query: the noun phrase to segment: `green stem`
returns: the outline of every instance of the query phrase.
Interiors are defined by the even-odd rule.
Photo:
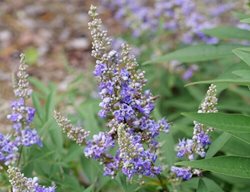
[[[162,175],[157,175],[157,177],[159,181],[162,188],[162,192],[168,192],[168,189],[161,176]]]
[[[17,167],[19,167],[21,161],[21,157],[23,149],[23,146],[21,146],[20,149],[20,151],[17,163]]]

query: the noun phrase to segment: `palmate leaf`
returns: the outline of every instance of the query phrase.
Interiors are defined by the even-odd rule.
[[[176,165],[187,166],[213,172],[225,175],[236,177],[245,178],[249,178],[250,180],[250,158],[246,157],[232,156],[218,156],[220,157],[215,157],[208,159],[199,160],[191,161],[178,162]]]
[[[181,62],[191,63],[196,62],[205,61],[209,61],[226,57],[231,56],[233,55],[232,50],[239,47],[239,45],[231,44],[227,44],[229,45],[202,45],[190,46],[170,53],[153,59],[142,64],[144,65],[152,63],[157,63],[169,61],[173,60],[177,60]]]
[[[233,132],[240,133],[250,133],[250,117],[248,116],[237,114],[216,113],[183,113],[183,115],[194,120],[206,125],[209,126],[219,129],[223,131],[229,132],[235,133]]]
[[[222,26],[224,27],[215,27],[217,28],[203,30],[204,33],[208,35],[209,35],[222,39],[235,39],[250,40],[250,31],[234,27],[226,26]]]

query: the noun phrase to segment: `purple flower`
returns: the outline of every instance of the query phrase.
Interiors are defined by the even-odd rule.
[[[193,140],[189,139],[184,139],[180,140],[177,146],[177,157],[180,158],[184,157],[186,155],[190,158],[188,159],[193,159],[193,147],[194,145]]]
[[[21,131],[21,139],[22,145],[26,146],[30,146],[36,144],[40,146],[41,148],[42,144],[42,143],[38,134],[36,130],[34,129],[27,128]]]
[[[113,158],[112,159],[110,162],[104,164],[104,175],[107,176],[112,176],[112,177],[116,175],[116,173],[119,168],[121,159],[119,157],[120,153],[119,150],[116,152],[116,156]]]
[[[113,50],[111,40],[107,35],[107,31],[103,31],[103,27],[97,17],[96,8],[92,6],[89,13],[93,20],[88,24],[93,38],[93,48],[92,55],[97,59],[94,74],[98,74],[97,77],[99,81],[99,94],[101,98],[99,116],[108,120],[107,126],[110,130],[107,132],[102,132],[94,136],[91,140],[87,141],[87,145],[84,152],[87,157],[91,157],[101,162],[104,166],[104,174],[114,176],[120,169],[129,179],[136,175],[155,176],[161,172],[161,168],[155,165],[157,158],[156,152],[158,145],[156,138],[159,134],[161,130],[167,131],[169,127],[166,121],[162,120],[158,122],[152,119],[151,114],[154,108],[154,98],[149,90],[143,92],[146,81],[144,77],[144,72],[137,69],[138,65],[134,56],[130,52],[128,45],[123,45],[117,50]],[[150,22],[146,10],[142,10],[136,6],[130,7],[132,12],[140,13],[137,15],[146,22]],[[115,146],[115,141],[117,141],[118,147],[115,158],[109,150]],[[105,67],[100,66],[100,63],[106,63]],[[120,3],[124,6],[124,1]],[[145,29],[149,26],[145,26]]]
[[[183,81],[184,80],[188,80],[192,77],[194,72],[195,72],[196,68],[193,68],[192,66],[190,67],[186,70],[182,76]]]
[[[111,81],[107,81],[105,82],[101,82],[99,86],[100,93],[101,97],[103,95],[109,94],[107,95],[112,95],[114,90],[114,83]]]
[[[134,117],[135,112],[132,107],[124,103],[125,104],[121,104],[120,107],[120,109],[115,111],[114,111],[113,115],[114,113],[114,116],[118,122],[128,121],[134,118]]]
[[[32,91],[29,86],[28,78],[29,76],[26,71],[28,66],[24,62],[24,55],[21,55],[21,59],[19,68],[15,76],[16,80],[13,86],[15,95],[16,96],[16,100],[12,102],[10,106],[11,110],[10,114],[7,115],[7,119],[8,119],[13,123],[12,125],[13,131],[11,135],[7,136],[0,134],[0,159],[1,163],[8,165],[12,163],[17,159],[18,153],[18,148],[21,146],[30,146],[36,144],[42,147],[42,144],[37,132],[35,129],[31,129],[30,126],[34,118],[36,110],[32,107],[26,105],[27,100],[30,96]]]
[[[159,120],[158,123],[160,126],[161,130],[167,133],[169,132],[170,125],[169,124],[166,120],[167,119],[162,118],[164,119]]]
[[[98,112],[98,116],[101,118],[106,118],[107,116],[107,111],[103,110],[101,110]]]
[[[28,123],[28,124],[32,122],[34,118],[36,111],[34,108],[30,107],[26,107],[27,116],[26,119]]]
[[[100,63],[98,64],[97,64],[93,73],[95,76],[101,76],[107,69],[107,68],[106,64]]]
[[[0,133],[0,163],[2,163],[6,165],[8,165],[12,163],[16,160],[18,156],[17,153],[18,149],[16,143],[12,141],[11,141],[10,137],[4,135]]]
[[[34,144],[38,144],[41,148],[42,144],[38,134],[36,130],[30,128],[30,125],[34,119],[35,114],[36,110],[32,107],[26,106],[25,104],[25,100],[24,98],[20,98],[17,100],[12,102],[11,106],[12,110],[12,113],[8,115],[7,116],[8,119],[13,122],[13,126],[12,126],[15,132],[14,134],[15,138],[13,138],[18,146],[22,145],[26,146],[30,146]]]
[[[217,38],[206,36],[202,31],[202,30],[213,27],[222,21],[220,18],[212,19],[207,16],[219,15],[226,11],[233,8],[232,3],[225,3],[222,5],[217,5],[213,6],[209,13],[203,13],[199,10],[196,2],[192,0],[167,0],[169,1],[161,0],[155,1],[153,5],[151,6],[148,5],[147,1],[134,1],[128,0],[121,2],[122,1],[104,0],[100,0],[100,4],[111,10],[114,14],[114,18],[117,20],[122,21],[124,28],[128,28],[132,32],[133,36],[138,37],[147,34],[151,37],[157,34],[157,29],[163,25],[163,29],[173,32],[178,32],[184,43],[192,44],[190,43],[197,43],[197,41],[203,41],[210,44],[214,44],[218,42]]]
[[[7,171],[10,183],[11,183],[13,192],[14,191],[19,191],[26,192],[55,192],[55,186],[46,187],[44,186],[39,185],[37,177],[31,178],[29,178],[25,177],[23,173],[16,167],[9,166]]]
[[[206,150],[208,146],[211,142],[208,133],[213,130],[213,128],[207,127],[204,125],[197,122],[194,122],[193,136],[192,139],[184,139],[180,140],[176,148],[177,152],[177,157],[180,158],[187,156],[189,160],[194,160],[196,154],[203,158],[206,156]],[[211,84],[204,99],[199,108],[198,113],[213,113],[217,112],[217,108],[216,107],[217,103],[216,92],[216,86],[212,84]],[[177,177],[180,177],[186,180],[192,177],[192,175],[189,168],[184,168],[174,167],[170,170],[175,173]],[[193,170],[193,174],[199,175],[201,172],[201,170]]]
[[[22,127],[22,125],[19,121],[18,123],[14,123],[12,127],[13,127],[13,128],[16,132],[20,132],[20,131]]]
[[[206,146],[210,144],[211,143],[210,140],[209,135],[204,133],[205,132],[201,132],[197,134],[197,142],[201,144],[201,145],[205,147]]]
[[[120,155],[119,153],[120,160],[122,167],[122,172],[129,178],[131,178],[136,174],[148,176],[154,176],[160,173],[161,172],[161,168],[157,166],[154,165],[155,162],[157,158],[157,155],[153,152],[148,149],[145,149],[142,143],[141,137],[139,135],[135,135],[133,132],[129,133],[124,130],[124,126],[120,126],[118,129],[118,142],[120,149]]]
[[[188,180],[192,178],[192,173],[190,168],[184,168],[173,166],[171,168],[171,172],[173,173],[178,177],[184,180]]]
[[[17,123],[15,122],[20,122],[21,121],[23,117],[22,114],[18,113],[11,113],[13,114],[9,114],[7,117],[7,119],[9,119],[11,121]]]
[[[12,102],[11,104],[11,108],[13,109],[17,109],[23,106],[24,106],[24,100],[25,99],[21,98],[17,100]]]
[[[212,16],[217,17],[223,14],[224,13],[229,11],[235,7],[235,4],[233,3],[229,3],[227,4],[223,4],[219,5],[216,7],[214,7],[210,10],[209,11]]]
[[[124,81],[128,81],[130,76],[130,74],[127,70],[123,68],[124,69],[121,69],[120,75],[122,80]]]
[[[87,145],[84,151],[85,156],[94,158],[95,159],[101,158],[110,148],[114,147],[114,141],[112,137],[108,134],[103,132],[101,132],[98,134],[93,136],[93,139],[87,142]]]
[[[36,186],[35,187],[35,192],[55,192],[56,191],[54,186],[50,187],[46,187],[38,185]]]

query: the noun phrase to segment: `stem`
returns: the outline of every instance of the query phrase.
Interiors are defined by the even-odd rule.
[[[23,150],[23,145],[22,147],[21,145],[20,150],[19,156],[17,162],[17,167],[20,165],[22,152]]]
[[[157,177],[159,181],[162,188],[162,192],[168,192],[168,189],[161,176],[162,175],[157,175]]]
[[[89,187],[91,184],[88,179],[81,170],[81,167],[78,165],[74,167],[73,170],[77,175],[80,183],[85,187]]]

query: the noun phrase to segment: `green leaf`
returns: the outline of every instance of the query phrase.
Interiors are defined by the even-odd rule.
[[[227,144],[223,146],[222,151],[228,154],[240,156],[250,157],[250,152],[249,147],[250,145],[244,142],[243,142],[237,138],[235,137],[231,137],[227,143]]]
[[[208,178],[205,177],[203,178],[202,179],[206,186],[210,186],[207,188],[209,188],[209,192],[223,192],[223,191],[218,184],[214,181]]]
[[[250,31],[241,29],[239,28],[227,26],[223,27],[215,27],[217,28],[203,30],[204,33],[208,35],[209,35],[222,39],[235,39],[250,40]]]
[[[134,191],[134,188],[135,190],[137,186],[136,183],[132,183],[127,180],[126,176],[125,176],[121,174],[120,173],[117,177],[116,181],[117,181],[122,188],[124,192],[129,192]]]
[[[46,111],[46,119],[47,121],[53,118],[53,113],[55,106],[56,102],[55,101],[56,92],[54,88],[49,94],[47,98],[46,107],[45,105]]]
[[[202,179],[197,177],[194,177],[190,180],[182,183],[183,189],[190,188],[194,189],[191,191],[193,191],[198,188],[199,183],[201,179],[203,181],[205,185],[208,189],[209,192],[224,192],[216,182],[208,178],[204,177]]]
[[[69,148],[67,155],[66,155],[64,159],[63,157],[63,162],[68,163],[72,161],[76,160],[81,156],[83,152],[82,148],[77,145],[73,145],[73,146]]]
[[[32,101],[34,106],[36,110],[36,113],[41,122],[43,122],[45,118],[45,111],[44,111],[42,106],[41,106],[38,96],[38,94],[34,92],[32,94]]]
[[[25,62],[28,64],[35,64],[37,62],[39,55],[38,50],[34,47],[30,47],[28,48],[24,51],[25,57]]]
[[[249,178],[250,180],[250,158],[246,157],[232,156],[218,156],[220,157],[215,157],[208,159],[189,161],[180,162],[176,163],[176,165],[187,166],[194,167],[192,168],[197,168],[221,174],[226,175],[243,178]]]
[[[42,82],[35,78],[31,77],[29,79],[30,83],[34,85],[37,89],[43,93],[43,94],[48,95],[50,91],[48,88],[48,87],[45,86]]]
[[[79,182],[79,179],[73,175],[66,175],[66,174],[62,177],[64,177],[63,180],[60,180],[60,184],[63,186],[61,186],[63,190],[63,191],[67,191],[82,192],[84,191],[85,192],[84,188],[83,188]],[[88,192],[93,192],[91,191],[90,191]]]
[[[234,17],[238,20],[248,19],[250,16],[248,14],[236,11],[234,11],[233,14]]]
[[[238,49],[234,49],[233,52],[235,55],[236,55],[247,64],[250,66],[250,48],[236,48]],[[250,37],[250,34],[249,35]]]
[[[245,23],[249,23],[250,25],[250,18],[248,18],[240,20],[240,22]]]
[[[160,149],[159,160],[165,164],[172,165],[176,162],[176,151],[174,150],[175,148],[175,143],[173,135],[173,133],[171,132],[167,134],[162,133],[159,137],[160,145],[161,146]]]
[[[199,81],[186,84],[185,86],[188,86],[200,84],[204,84],[219,83],[223,83],[236,84],[246,86],[250,86],[250,80],[236,79],[213,79],[215,80],[211,80]]]
[[[209,61],[226,57],[233,55],[231,50],[239,47],[239,45],[228,44],[230,45],[201,45],[191,46],[181,49],[178,50],[162,56],[154,58],[153,60],[143,63],[143,65],[145,65],[151,63],[156,63],[169,61],[173,60],[177,60],[181,62],[185,62],[190,63],[202,61]]]
[[[224,132],[214,141],[213,141],[208,150],[206,154],[206,159],[209,158],[210,158],[216,154],[225,144],[231,137],[232,136],[228,133]]]
[[[97,120],[96,115],[99,108],[98,106],[98,102],[94,101],[89,101],[78,107],[76,106],[78,113],[79,111],[80,116],[84,118],[84,124],[85,128],[91,132],[91,134],[95,134],[99,132],[100,130]]]
[[[250,80],[250,70],[236,70],[238,71],[233,71],[232,73],[242,78],[242,79],[249,80]]]
[[[250,145],[250,133],[232,133],[232,135],[238,139],[239,139],[244,142]]]
[[[216,113],[183,113],[183,115],[191,119],[199,122],[200,123],[219,129],[223,131],[230,132],[235,133],[233,132],[240,133],[250,133],[250,117],[248,116],[236,114]]]
[[[98,179],[99,177],[103,175],[103,170],[99,163],[98,162],[93,160],[94,159],[88,159],[83,155],[80,160],[81,160],[81,167],[78,168],[84,170],[84,173],[83,173],[87,180],[91,183],[95,183]]]
[[[200,179],[198,185],[198,187],[197,192],[208,192],[208,188],[207,187],[202,179]]]
[[[56,148],[57,152],[60,153],[63,151],[63,135],[60,128],[59,128],[57,123],[55,121],[51,121],[51,124],[49,128],[49,133],[48,133],[51,139],[51,144],[48,146],[52,149]]]
[[[84,190],[83,192],[94,192],[94,185],[91,185],[91,186]]]

